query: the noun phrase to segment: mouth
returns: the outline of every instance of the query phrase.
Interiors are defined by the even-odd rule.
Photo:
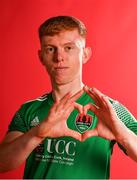
[[[62,67],[55,67],[55,71],[59,72],[58,71],[60,72],[61,70],[61,72],[66,70],[70,67],[60,66]]]
[[[67,69],[69,67],[63,66],[58,66],[60,67],[55,67],[55,69]]]
[[[61,67],[56,67],[55,66],[54,71],[56,75],[61,75],[61,76],[66,74],[68,71],[69,67],[63,66],[59,66]]]

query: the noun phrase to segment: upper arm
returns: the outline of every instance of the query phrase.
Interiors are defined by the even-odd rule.
[[[17,138],[24,134],[25,133],[23,133],[19,131],[10,131],[12,132],[8,132],[2,142],[2,144],[7,143],[9,143],[13,141]]]

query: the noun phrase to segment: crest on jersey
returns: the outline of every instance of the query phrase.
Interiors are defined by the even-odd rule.
[[[92,116],[88,114],[84,115],[82,114],[78,114],[75,120],[75,123],[76,127],[80,133],[83,133],[87,131],[92,125],[93,121],[93,117]]]

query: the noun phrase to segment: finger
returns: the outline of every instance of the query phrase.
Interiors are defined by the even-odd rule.
[[[65,131],[65,136],[69,136],[74,138],[80,141],[81,141],[81,134],[79,132],[69,129],[67,129],[66,133]]]
[[[106,96],[97,89],[96,88],[92,88],[92,91],[95,96],[100,103],[100,105],[104,106],[104,104],[102,100],[103,95],[104,96]]]
[[[102,98],[104,102],[106,105],[107,110],[109,110],[109,112],[114,113],[116,114],[115,110],[114,110],[112,105],[109,100],[108,97],[104,96]]]
[[[90,106],[90,104],[88,104],[84,106],[83,109],[83,114],[86,115],[88,110],[89,110]]]
[[[74,106],[70,106],[67,108],[62,108],[59,112],[61,116],[62,114],[64,121],[67,121],[68,118],[71,113],[74,109]]]
[[[69,91],[64,97],[63,95],[63,99],[62,97],[59,102],[61,102],[58,104],[62,105],[63,103],[63,105],[70,99],[71,95],[71,93]]]
[[[74,103],[74,108],[75,108],[81,113],[79,114],[83,114],[83,106],[75,102]]]
[[[85,88],[83,88],[85,92],[87,92],[89,95],[94,101],[97,106],[100,106],[100,102],[99,101],[96,97],[92,89],[93,88],[90,88],[86,86],[83,87]]]
[[[106,104],[103,99],[103,97],[107,97],[97,89],[96,88],[92,88],[92,91],[95,96],[98,100],[100,104],[100,107],[105,108],[106,108]]]
[[[83,89],[79,91],[71,97],[70,97],[66,103],[65,105],[64,103],[64,108],[66,109],[70,107],[71,106],[72,106],[74,107],[74,103],[83,93],[84,92]],[[78,107],[77,105],[76,107]]]
[[[70,102],[74,102],[83,94],[84,90],[82,89],[75,94],[69,99]]]
[[[84,141],[89,138],[94,136],[98,136],[98,132],[96,128],[95,129],[88,131],[82,134],[82,141]]]
[[[83,107],[84,114],[87,114],[87,111],[90,110],[95,113],[95,115],[99,117],[99,113],[100,115],[99,111],[100,111],[99,107],[93,104],[88,104]]]
[[[62,96],[64,97],[59,100],[56,100],[55,104],[54,104],[56,108],[55,110],[57,111],[61,111],[66,103],[70,98],[71,97],[71,93],[70,92],[68,93],[64,96]]]
[[[69,116],[75,108],[82,114],[83,114],[83,106],[79,104],[74,102],[73,104],[68,106],[67,108],[67,106],[63,109],[60,110],[60,114],[61,112],[64,118],[64,121],[68,121],[67,120]]]
[[[74,101],[75,103],[76,99],[77,99],[82,95],[84,91],[83,92],[83,88],[82,90],[78,91],[76,94],[71,97],[71,93],[66,94],[60,101],[59,106],[58,106],[60,109],[65,108],[65,109],[69,107],[69,106],[73,104]]]
[[[109,109],[113,107],[109,100],[107,96],[103,96],[102,98],[104,102]]]

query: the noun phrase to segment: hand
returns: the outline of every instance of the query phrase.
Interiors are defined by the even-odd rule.
[[[109,99],[98,90],[94,88],[91,90],[86,87],[84,87],[84,89],[91,97],[94,100],[95,104],[88,104],[85,106],[84,107],[84,112],[86,115],[87,110],[90,110],[95,113],[95,114],[98,118],[98,122],[96,128],[93,129],[84,133],[83,132],[82,139],[83,141],[88,138],[94,136],[99,136],[106,139],[111,140],[116,140],[120,138],[120,132],[124,131],[126,127],[120,120],[117,115],[110,102],[109,103]]]
[[[61,100],[56,101],[50,110],[48,115],[46,119],[39,125],[38,134],[39,137],[55,137],[70,136],[80,141],[81,141],[81,134],[68,128],[67,125],[67,120],[70,114],[74,109],[75,108],[79,109],[79,110],[82,114],[82,106],[79,104],[75,103],[76,99],[82,95],[83,91],[84,90],[81,90],[73,96],[71,98],[71,94],[69,93],[64,96]]]

